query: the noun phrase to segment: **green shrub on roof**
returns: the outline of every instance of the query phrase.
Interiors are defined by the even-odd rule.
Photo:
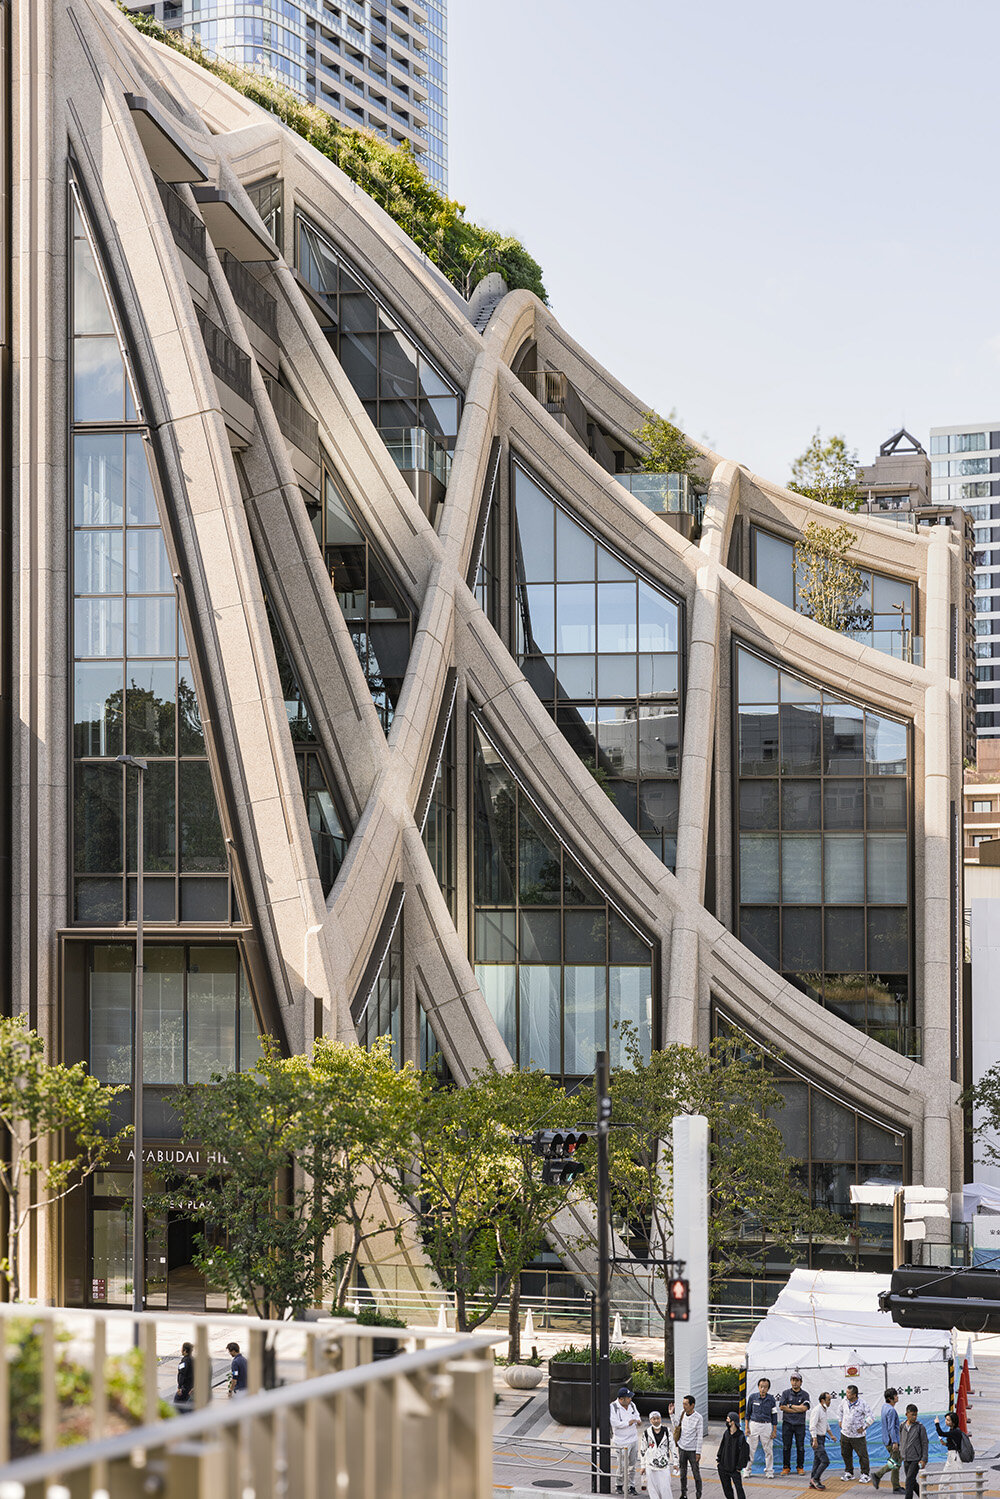
[[[174,48],[210,71],[253,102],[270,111],[332,161],[377,202],[464,296],[490,271],[500,272],[510,289],[528,289],[547,303],[540,267],[518,240],[467,221],[464,205],[441,194],[424,175],[409,145],[393,146],[374,133],[340,123],[318,106],[309,104],[264,73],[249,70],[213,56],[176,30],[168,29],[151,16],[130,11],[118,0],[119,7],[138,31]]]

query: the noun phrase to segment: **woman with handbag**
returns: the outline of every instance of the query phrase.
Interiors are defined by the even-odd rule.
[[[670,1470],[671,1456],[670,1430],[657,1410],[650,1413],[649,1423],[640,1440],[640,1466],[648,1493],[652,1499],[673,1499]]]

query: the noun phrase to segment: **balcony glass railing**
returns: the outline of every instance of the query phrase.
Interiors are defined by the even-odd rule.
[[[616,480],[647,508],[655,513],[682,514],[693,514],[700,522],[704,506],[704,497],[697,492],[688,474],[635,472],[615,475]]]
[[[213,374],[221,380],[243,400],[248,403],[252,401],[251,369],[251,359],[229,338],[228,334],[196,306],[196,312]]]
[[[851,631],[843,632],[850,638],[900,660],[920,666],[923,662],[923,639],[907,629],[874,628],[867,630]]]
[[[401,471],[420,471],[432,474],[446,489],[450,476],[451,454],[446,446],[422,427],[380,429],[380,434],[391,457]]]

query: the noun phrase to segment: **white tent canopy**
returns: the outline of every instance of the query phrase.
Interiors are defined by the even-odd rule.
[[[893,1365],[947,1361],[951,1350],[950,1332],[901,1328],[878,1308],[878,1294],[890,1288],[888,1275],[795,1269],[772,1307],[754,1331],[748,1345],[748,1370],[802,1370],[844,1367],[851,1362],[861,1365]]]

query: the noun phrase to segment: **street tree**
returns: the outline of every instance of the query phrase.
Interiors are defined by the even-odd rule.
[[[645,413],[643,421],[631,434],[644,449],[639,461],[640,468],[643,472],[692,474],[701,455],[697,447],[690,443],[683,432],[674,422],[675,412],[671,412],[670,417],[665,418],[650,410]]]
[[[7,1216],[7,1248],[0,1264],[11,1302],[20,1299],[18,1252],[21,1235],[31,1217],[67,1195],[123,1148],[131,1133],[131,1126],[115,1129],[115,1098],[125,1089],[105,1086],[88,1074],[85,1062],[68,1065],[46,1061],[44,1040],[21,1018],[0,1017],[0,1123],[7,1136],[7,1155],[0,1154],[0,1184]],[[38,1184],[37,1194],[30,1191],[33,1177]]]
[[[531,1134],[538,1127],[556,1128],[576,1121],[577,1106],[554,1079],[537,1070],[480,1071],[462,1088],[440,1087],[432,1077],[421,1076],[419,1101],[410,1124],[410,1161],[399,1177],[400,1193],[408,1198],[420,1237],[440,1285],[454,1297],[457,1330],[468,1331],[486,1321],[515,1288],[511,1312],[512,1357],[517,1357],[517,1288],[521,1274],[540,1249],[554,1217],[570,1200],[576,1189],[542,1182],[543,1161],[532,1153]]]
[[[732,1038],[717,1038],[707,1053],[679,1043],[645,1057],[633,1027],[623,1026],[623,1062],[611,1072],[611,1094],[614,1126],[609,1137],[609,1170],[612,1212],[636,1255],[634,1265],[617,1267],[632,1278],[638,1290],[658,1307],[664,1304],[662,1269],[648,1270],[643,1256],[662,1257],[673,1236],[672,1120],[679,1115],[705,1115],[710,1128],[709,1189],[709,1251],[712,1288],[729,1277],[760,1274],[768,1251],[780,1249],[795,1259],[803,1238],[813,1233],[844,1237],[843,1222],[812,1206],[800,1185],[797,1162],[787,1154],[777,1121],[784,1102],[773,1076],[756,1053],[747,1052]]]
[[[818,427],[806,450],[791,465],[792,476],[788,488],[809,498],[828,505],[856,512],[862,500],[857,481],[858,457],[856,450],[848,450],[844,436],[834,435],[824,441]]]
[[[400,1177],[410,1158],[410,1127],[420,1096],[420,1078],[411,1064],[397,1069],[392,1057],[390,1037],[382,1037],[369,1049],[321,1038],[316,1041],[311,1064],[319,1109],[339,1140],[339,1148],[323,1162],[323,1176],[328,1190],[338,1181],[348,1248],[339,1261],[334,1294],[334,1310],[343,1310],[354,1273],[365,1245],[384,1234],[400,1244],[404,1225],[398,1216],[389,1213],[387,1193],[394,1196]]]
[[[347,1123],[339,1120],[329,1106],[329,1089],[306,1058],[282,1058],[268,1041],[254,1070],[228,1074],[178,1092],[175,1103],[186,1135],[197,1139],[226,1165],[218,1173],[198,1178],[195,1191],[190,1177],[163,1195],[166,1206],[203,1224],[196,1237],[195,1265],[236,1304],[252,1307],[260,1318],[284,1318],[302,1311],[335,1282],[346,1254],[323,1253],[334,1231],[349,1216],[350,1192],[341,1170],[327,1168],[348,1148]]]
[[[966,1091],[962,1100],[970,1109],[972,1120],[972,1138],[976,1153],[977,1164],[1000,1166],[1000,1063],[996,1063],[983,1073],[979,1080]]]
[[[863,601],[869,587],[868,581],[848,555],[855,542],[854,532],[845,522],[831,528],[811,520],[794,547],[794,563],[797,593],[801,612],[828,628],[842,633],[870,629],[872,612]]]

